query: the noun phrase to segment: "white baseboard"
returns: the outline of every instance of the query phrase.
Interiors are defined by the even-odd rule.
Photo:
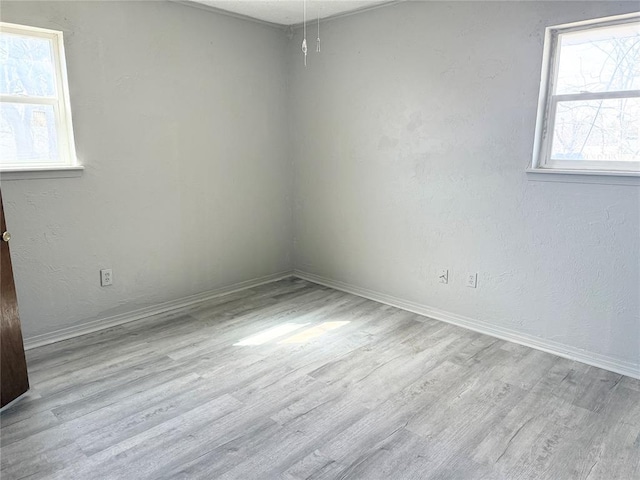
[[[294,270],[270,275],[234,284],[229,286],[117,315],[106,317],[43,334],[25,338],[24,345],[27,350],[98,331],[152,316],[192,306],[221,296],[283,279],[292,276],[366,298],[481,333],[543,351],[562,357],[635,378],[640,379],[640,363],[633,363],[569,346],[550,340],[521,333],[517,331],[435,308],[398,298],[393,296],[341,282],[298,270]]]
[[[161,314],[191,306],[225,295],[287,278],[292,276],[292,272],[288,271],[265,276],[259,278],[241,282],[232,285],[167,302],[117,315],[106,317],[43,334],[25,338],[24,343],[25,350],[27,350],[98,331],[145,318],[151,316]]]
[[[524,334],[515,330],[490,324],[489,323],[413,302],[405,300],[392,296],[298,270],[294,270],[293,275],[302,279],[366,298],[441,321],[504,340],[519,344],[569,359],[631,377],[640,379],[640,363],[634,363],[587,351],[535,336]]]

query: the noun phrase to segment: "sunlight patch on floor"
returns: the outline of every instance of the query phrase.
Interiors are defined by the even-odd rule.
[[[337,329],[349,323],[348,321],[336,321],[332,322],[326,322],[307,329],[300,332],[295,335],[278,342],[280,344],[288,344],[305,343],[324,334],[329,331]]]
[[[286,335],[309,325],[309,323],[297,324],[299,323],[285,323],[274,327],[270,328],[262,332],[245,338],[234,344],[234,346],[256,346],[265,344],[273,340],[276,340]],[[330,331],[335,330],[349,323],[349,321],[331,321],[315,325],[276,343],[281,344],[298,344],[305,343],[321,336]]]
[[[234,346],[252,346],[261,345],[299,329],[309,325],[309,323],[300,324],[292,323],[285,323],[246,338],[234,344]]]

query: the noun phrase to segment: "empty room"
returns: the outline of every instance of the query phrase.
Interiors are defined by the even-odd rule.
[[[306,479],[477,480],[640,480],[640,3],[633,1],[138,0],[0,1],[0,257],[1,343],[0,478],[4,480]]]

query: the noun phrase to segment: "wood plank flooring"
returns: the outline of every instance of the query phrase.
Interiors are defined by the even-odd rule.
[[[27,352],[32,389],[25,398],[1,416],[1,479],[319,479],[461,479],[640,480],[640,381],[476,333],[298,279],[289,279],[221,297],[192,309],[148,319]]]

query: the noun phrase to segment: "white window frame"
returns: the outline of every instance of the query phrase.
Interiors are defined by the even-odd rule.
[[[623,176],[640,176],[640,163],[636,163],[609,161],[599,161],[551,160],[551,154],[556,108],[559,101],[574,100],[593,100],[619,98],[640,98],[640,90],[554,95],[552,94],[559,64],[558,38],[560,34],[570,32],[623,24],[640,21],[640,11],[630,14],[620,15],[552,26],[545,29],[544,47],[534,146],[532,162],[527,171],[534,173],[550,173],[592,175]]]
[[[51,41],[53,58],[56,89],[56,97],[43,97],[24,95],[0,95],[0,102],[22,103],[48,105],[53,106],[55,115],[59,161],[55,163],[20,163],[0,165],[0,175],[3,180],[30,178],[40,178],[78,176],[84,168],[79,162],[76,154],[71,111],[63,37],[63,32],[54,30],[4,22],[0,22],[0,32],[29,37],[41,38]]]

